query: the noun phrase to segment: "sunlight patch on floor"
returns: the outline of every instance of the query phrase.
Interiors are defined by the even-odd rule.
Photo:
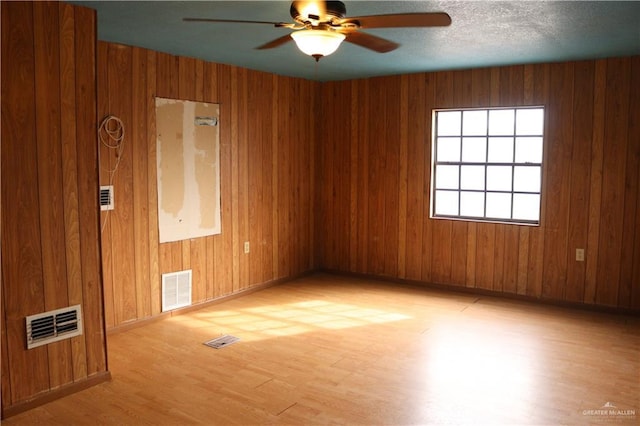
[[[180,320],[181,325],[193,328],[212,327],[224,328],[226,332],[234,333],[251,332],[249,337],[242,336],[244,341],[251,340],[255,341],[276,336],[289,336],[321,330],[335,330],[407,320],[413,317],[397,312],[393,312],[322,300],[305,301],[227,310],[204,310],[196,312],[184,317]]]
[[[448,418],[456,418],[455,411],[464,410],[468,413],[457,412],[457,415],[472,415],[477,417],[479,421],[499,417],[501,410],[509,410],[522,414],[525,419],[531,407],[529,402],[534,399],[537,387],[536,378],[532,373],[539,370],[539,366],[533,365],[538,358],[531,353],[514,352],[514,336],[497,333],[491,334],[480,332],[474,327],[465,328],[458,324],[452,325],[450,329],[442,325],[430,335],[428,357],[425,363],[425,374],[429,381],[429,386],[438,401],[432,401],[436,406],[440,400]],[[521,343],[535,352],[535,342],[526,341]],[[521,336],[515,340],[527,340],[525,336]]]

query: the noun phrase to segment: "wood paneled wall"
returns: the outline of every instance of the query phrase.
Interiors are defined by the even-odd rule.
[[[333,270],[466,287],[561,301],[640,310],[640,56],[591,61],[502,67],[386,77],[323,84],[319,190],[320,204],[319,224],[321,267]],[[433,108],[498,106],[541,105],[546,107],[541,226],[536,227],[430,219],[431,116]],[[586,248],[585,262],[575,261],[575,248]]]
[[[113,179],[115,191],[115,210],[102,214],[102,258],[104,274],[106,328],[158,315],[161,310],[161,274],[186,269],[193,270],[193,304],[243,291],[256,285],[299,275],[315,268],[314,201],[315,140],[319,83],[268,74],[235,67],[104,42],[98,42],[98,116],[115,115],[123,121],[126,132],[122,159]],[[220,146],[222,235],[159,244],[157,210],[155,96],[215,103],[220,103]],[[101,183],[107,184],[109,177],[107,171],[115,165],[115,152],[101,146]],[[243,254],[244,241],[250,241],[250,254]]]
[[[99,248],[98,181],[96,137],[96,94],[95,63],[96,21],[94,11],[61,3],[27,2],[2,2],[1,150],[2,224],[2,323],[1,329],[2,357],[2,413],[44,394],[107,374]],[[26,349],[25,316],[76,304],[83,305],[84,335],[29,350]]]
[[[2,46],[1,290],[2,414],[45,395],[108,375],[104,329],[160,314],[160,274],[192,268],[194,304],[320,268],[464,287],[556,300],[640,310],[640,57],[429,73],[329,83],[317,83],[107,43],[97,43],[94,11],[62,3],[1,2]],[[542,223],[539,227],[433,220],[429,216],[431,110],[435,107],[545,105],[546,115]],[[166,244],[158,244],[155,151],[155,96],[220,103],[222,235]],[[27,315],[79,303],[83,305],[84,335],[26,351],[24,321]],[[116,210],[98,217],[98,183],[108,183],[106,170],[115,164],[114,152],[96,144],[97,119],[110,114],[121,117],[126,127],[125,149],[114,179]],[[586,248],[586,262],[574,261],[575,248]],[[243,241],[251,242],[251,253],[242,254]]]

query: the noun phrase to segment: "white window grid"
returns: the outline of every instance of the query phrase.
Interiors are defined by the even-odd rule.
[[[516,141],[534,138],[541,138],[544,146],[544,131],[533,134],[518,134],[516,127],[516,116],[519,110],[541,109],[544,115],[544,106],[525,106],[523,107],[499,107],[438,109],[433,111],[433,136],[431,194],[431,217],[435,218],[454,219],[483,222],[502,222],[529,225],[540,225],[540,218],[543,162],[541,154],[540,161],[516,161]],[[514,110],[513,130],[512,134],[490,134],[488,112],[497,110]],[[514,198],[518,195],[531,195],[538,196],[538,210],[537,219],[527,219],[519,217],[514,217]],[[537,191],[514,190],[515,172],[520,168],[533,168],[539,169],[540,183]],[[462,115],[468,111],[484,111],[487,115],[485,134],[464,135]],[[511,161],[489,161],[489,142],[490,138],[511,138],[512,144],[512,156]],[[438,134],[438,116],[439,112],[461,112],[460,131],[458,135],[448,135],[442,136]],[[487,189],[488,167],[510,167],[511,173],[510,189]],[[503,194],[510,197],[510,208],[509,217],[499,217],[487,215],[487,194]],[[462,145],[464,139],[484,139],[485,147],[485,161],[463,161],[462,157],[463,153]],[[483,193],[484,204],[483,209],[483,215],[473,216],[460,214],[462,194]],[[461,188],[463,167],[474,166],[484,167],[484,180],[483,189],[477,189]],[[438,166],[458,166],[458,183],[457,188],[438,188],[436,171]],[[449,192],[458,196],[457,214],[448,214],[436,213],[436,191]],[[438,161],[438,144],[441,139],[460,139],[459,159],[455,160]]]

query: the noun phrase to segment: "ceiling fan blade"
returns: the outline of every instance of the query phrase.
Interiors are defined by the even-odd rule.
[[[349,42],[380,53],[385,53],[394,50],[399,47],[399,44],[383,38],[369,34],[357,31],[354,31],[345,33],[346,36],[345,41]]]
[[[255,48],[259,50],[274,48],[282,45],[292,40],[290,33],[286,35],[278,38],[259,46]]]
[[[258,24],[268,24],[273,25],[277,27],[282,27],[291,28],[296,24],[290,23],[280,22],[260,21],[240,20],[220,19],[198,18],[183,18],[183,21],[188,22],[200,22],[223,23],[235,23]]]
[[[399,14],[377,15],[345,18],[339,21],[340,24],[345,24],[353,23],[357,24],[362,28],[387,28],[418,27],[449,26],[451,23],[451,18],[447,13],[441,12],[435,13],[415,13]]]

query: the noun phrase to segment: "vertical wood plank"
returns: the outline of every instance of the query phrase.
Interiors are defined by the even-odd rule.
[[[338,82],[332,85],[332,89],[328,94],[332,100],[328,105],[335,105],[328,107],[327,113],[334,114],[340,117],[336,125],[343,130],[336,135],[332,127],[324,130],[324,140],[327,141],[323,159],[323,177],[324,205],[331,208],[323,216],[323,222],[327,228],[327,236],[330,240],[325,255],[332,269],[341,270],[348,270],[350,261],[349,257],[350,213],[350,172],[351,153],[349,136],[352,124],[348,118],[352,103],[350,97],[352,93],[350,82]],[[384,269],[384,252],[381,246],[380,251],[380,257],[377,263],[381,270]],[[383,187],[379,196],[384,197]]]
[[[318,238],[321,238],[323,242],[318,254],[320,264],[330,270],[333,264],[333,259],[328,257],[332,254],[331,245],[334,232],[330,232],[329,216],[330,210],[326,208],[329,204],[329,191],[332,175],[325,171],[331,171],[332,168],[329,162],[331,158],[327,152],[330,147],[324,143],[320,143],[317,147],[319,166],[316,175],[318,183],[318,190],[317,201],[319,208],[318,223],[317,227],[318,231]],[[326,111],[327,104],[323,101],[321,105],[322,116],[330,117],[334,120],[333,116]],[[323,88],[323,93],[325,97],[329,90],[333,90],[334,83],[328,83]],[[327,140],[325,129],[318,129],[321,133],[319,140]]]
[[[306,236],[303,240],[305,244],[305,256],[301,260],[301,272],[318,269],[315,260],[315,248],[317,245],[315,238],[315,223],[316,209],[315,198],[316,188],[315,169],[316,161],[317,129],[320,124],[316,122],[315,117],[316,105],[319,101],[318,90],[320,86],[313,82],[305,82],[305,96],[296,98],[300,109],[304,116],[303,127],[299,130],[301,134],[306,134],[306,144],[304,145],[302,162],[300,166],[304,172],[304,187],[306,191],[302,205],[303,218],[301,232]],[[310,130],[311,135],[305,133],[305,129]],[[308,100],[306,103],[304,99]]]
[[[158,212],[157,173],[156,119],[155,112],[155,99],[157,91],[157,78],[158,66],[156,53],[148,50],[147,53],[146,103],[147,129],[146,140],[148,161],[147,166],[147,188],[148,210],[149,217],[148,224],[149,252],[149,278],[151,310],[152,316],[161,313],[161,296],[160,255]]]
[[[273,92],[276,96],[272,96],[271,103],[271,108],[273,115],[273,122],[277,124],[272,127],[272,137],[273,145],[271,155],[271,162],[274,169],[271,182],[271,198],[275,207],[273,212],[271,225],[273,238],[272,262],[273,266],[273,274],[274,278],[279,278],[283,276],[280,266],[280,260],[286,256],[281,255],[280,215],[286,213],[280,209],[279,186],[281,181],[280,174],[280,165],[278,156],[280,152],[288,152],[282,148],[284,140],[288,139],[283,120],[283,118],[288,116],[289,101],[287,97],[281,95],[281,86],[289,86],[286,84],[280,84],[280,79],[273,77]],[[284,133],[284,137],[280,136]]]
[[[135,318],[145,318],[151,316],[151,287],[149,283],[150,266],[149,253],[149,223],[148,176],[149,166],[147,128],[148,119],[147,114],[148,107],[147,90],[147,55],[145,50],[138,48],[132,48],[132,119],[130,132],[132,148],[132,177],[134,258],[136,314]]]
[[[117,205],[109,217],[111,229],[112,257],[114,266],[113,283],[115,323],[120,324],[137,318],[135,255],[135,243],[129,236],[134,235],[134,203],[133,160],[135,140],[126,133],[136,134],[132,117],[132,52],[133,48],[120,45],[112,45],[109,50],[108,58],[108,97],[116,93],[126,94],[126,96],[113,96],[110,101],[108,114],[118,117],[122,122],[125,129],[125,138],[122,143],[121,159],[117,159],[118,154],[116,149],[110,151],[114,161],[111,176],[111,181],[114,187],[114,197],[117,201]],[[107,139],[107,143],[114,142]]]
[[[231,148],[232,174],[231,186],[233,191],[232,204],[232,209],[234,216],[232,223],[232,244],[233,278],[227,291],[231,292],[235,289],[240,287],[240,259],[242,252],[240,230],[238,218],[240,214],[239,207],[239,189],[240,183],[238,130],[238,113],[239,107],[236,101],[238,94],[238,70],[234,67],[222,67],[221,74],[224,80],[220,82],[221,99],[223,104],[230,105],[227,109],[229,118],[229,143]]]
[[[625,227],[635,225],[634,237],[632,238],[625,233],[625,240],[623,244],[623,253],[628,262],[623,262],[623,268],[621,274],[621,284],[620,289],[628,289],[628,307],[634,309],[640,308],[640,223],[637,219],[640,215],[640,108],[640,55],[632,58],[630,91],[628,143],[629,142],[627,158],[631,162],[635,161],[635,167],[632,163],[627,165],[627,188],[635,188],[635,197],[629,191],[625,196],[625,212],[629,214],[625,216]],[[625,294],[619,294],[619,305],[626,306],[621,303],[625,301]],[[632,213],[632,198],[635,198],[635,216]],[[631,179],[634,172],[636,176],[635,182]],[[627,238],[632,239],[631,243]]]
[[[369,114],[368,106],[370,103],[370,79],[357,81],[352,83],[356,92],[353,96],[358,100],[357,116],[358,134],[357,145],[358,143],[358,186],[359,190],[357,203],[360,216],[358,222],[358,247],[357,272],[368,273],[369,243],[369,202],[370,168],[369,153],[370,149]],[[324,238],[323,234],[319,234],[318,241]],[[320,140],[315,142],[321,146]]]
[[[384,170],[385,160],[384,139],[377,136],[384,134],[384,116],[386,109],[386,100],[380,86],[380,79],[372,79],[371,88],[370,102],[366,107],[370,110],[369,115],[371,116],[369,132],[377,137],[372,137],[369,143],[369,189],[368,196],[369,200],[368,207],[368,255],[367,272],[381,276],[384,272],[384,226],[385,222],[384,189]]]
[[[573,129],[571,125],[573,118],[573,63],[551,64],[550,81],[550,102],[547,117],[550,131],[547,135],[549,161],[544,165],[547,170],[547,179],[544,187],[546,194],[545,226],[546,230],[544,249],[543,296],[559,300],[563,300],[566,283],[568,251],[567,242],[568,234],[571,164]]]
[[[288,276],[294,269],[291,261],[292,243],[292,230],[290,225],[292,212],[289,208],[289,198],[291,194],[291,188],[290,163],[280,160],[282,153],[289,152],[293,139],[293,127],[291,123],[291,116],[296,106],[290,103],[290,94],[293,89],[290,84],[279,84],[277,88],[278,97],[273,99],[282,108],[279,112],[277,119],[278,125],[273,129],[280,129],[277,147],[274,151],[274,165],[277,171],[277,188],[274,188],[274,200],[277,206],[278,234],[278,262],[277,269],[280,276]]]
[[[229,115],[230,102],[224,103],[223,98],[223,93],[229,94],[228,79],[222,78],[230,74],[220,72],[219,66],[215,64],[207,64],[206,73],[206,79],[211,83],[206,85],[211,100],[220,103],[220,121],[227,124],[220,127],[220,163],[221,195],[221,220],[222,234],[214,237],[214,259],[215,265],[213,270],[214,276],[214,295],[219,295],[233,288],[233,263],[232,259],[236,257],[233,246],[232,217],[232,193],[233,189],[231,147],[230,135],[227,131],[233,124]],[[208,268],[211,262],[206,263]]]
[[[406,199],[406,188],[403,189],[400,180],[400,163],[399,156],[400,150],[397,142],[400,136],[400,115],[401,89],[399,77],[386,77],[381,82],[384,88],[386,105],[385,112],[384,126],[383,149],[385,159],[383,168],[384,192],[384,213],[383,238],[384,262],[384,274],[388,276],[398,276],[398,263],[399,241],[398,237],[399,229],[399,208],[401,193]]]
[[[495,224],[490,224],[484,223],[477,226],[476,244],[477,248],[476,255],[476,287],[489,290],[493,288],[493,280],[495,265],[494,249],[495,243]]]
[[[594,65],[593,61],[575,63],[573,119],[573,132],[574,140],[571,159],[571,186],[570,217],[568,233],[568,257],[567,282],[565,298],[571,301],[582,301],[584,297],[585,262],[576,262],[574,253],[577,248],[585,249],[587,245],[587,231],[588,225],[590,174],[593,127],[592,123],[593,109]]]
[[[503,277],[503,291],[507,293],[517,293],[517,273],[519,254],[519,226],[512,225],[505,227],[504,238],[504,244],[505,250],[504,254]]]
[[[318,195],[319,191],[319,182],[318,175],[319,171],[318,162],[320,161],[319,144],[320,139],[318,135],[320,126],[313,117],[315,117],[315,112],[321,110],[321,106],[320,85],[313,84],[310,90],[313,96],[312,101],[306,104],[305,110],[308,114],[307,124],[311,130],[312,136],[310,142],[312,146],[310,150],[309,176],[310,178],[309,189],[310,193],[309,214],[309,238],[310,242],[309,261],[308,265],[314,270],[320,267],[320,263],[319,249],[320,243],[320,229],[317,225],[320,217],[319,211],[320,207]]]
[[[529,240],[529,227],[520,227],[519,232],[519,237],[518,241],[519,245],[518,250],[516,288],[516,294],[525,295],[527,291],[527,279],[529,252],[530,241]]]
[[[607,67],[605,108],[605,120],[604,137],[606,142],[603,154],[602,203],[606,208],[600,211],[600,230],[598,254],[596,300],[600,304],[615,306],[618,302],[618,293],[620,282],[620,274],[622,250],[622,240],[624,229],[624,202],[625,174],[627,146],[627,134],[628,128],[626,124],[629,116],[629,102],[630,60],[626,59],[609,59]]]
[[[59,224],[64,223],[63,184],[62,172],[60,90],[60,60],[58,8],[56,4],[40,2],[33,5],[35,66],[36,126],[39,200],[44,294],[45,310],[51,310],[68,306],[68,293],[64,228]],[[73,381],[70,341],[61,341],[47,346],[49,357],[49,385],[54,388]]]
[[[423,189],[424,197],[423,211],[425,216],[425,220],[423,226],[421,268],[421,272],[422,280],[426,282],[432,282],[433,278],[432,267],[433,253],[434,249],[433,244],[433,226],[436,221],[430,218],[431,198],[431,173],[432,155],[434,143],[432,139],[432,132],[428,132],[428,143],[427,147],[424,151],[424,164],[430,167],[425,166],[424,175],[424,180],[425,184]],[[437,106],[435,97],[436,85],[436,73],[429,73],[424,76],[425,80],[425,98],[424,102],[425,106],[427,123],[427,129],[432,129],[433,111]]]
[[[2,164],[2,205],[15,207],[3,211],[2,218],[3,295],[5,299],[4,313],[7,336],[8,356],[2,360],[11,366],[10,383],[12,403],[24,400],[47,389],[49,377],[47,350],[43,347],[27,351],[24,347],[24,316],[44,312],[44,295],[42,253],[40,234],[39,205],[37,183],[38,179],[37,146],[35,123],[36,115],[35,107],[36,103],[34,44],[33,4],[26,2],[2,3],[2,64],[12,64],[12,67],[4,67],[1,75],[2,87],[1,131],[2,135],[1,157],[13,159]]]
[[[633,265],[640,263],[640,252],[634,252],[634,238],[639,226],[638,219],[640,212],[637,208],[638,185],[640,162],[640,114],[640,80],[636,73],[640,72],[640,57],[630,58],[629,91],[629,96],[627,144],[624,202],[623,229],[620,280],[617,306],[628,308],[632,306],[633,287],[640,287],[640,281],[633,281]]]
[[[407,184],[406,233],[405,274],[407,279],[416,280],[421,280],[422,252],[423,224],[428,218],[428,210],[424,211],[425,201],[425,173],[429,172],[429,164],[426,160],[426,153],[429,149],[429,130],[427,126],[427,111],[425,107],[425,81],[424,74],[416,74],[408,76],[408,102],[406,123],[407,127]]]
[[[311,115],[303,112],[309,107],[300,99],[314,100],[309,89],[309,82],[301,80],[293,79],[299,96],[296,102],[296,115],[300,116],[302,121],[297,127],[298,140],[305,141],[296,145],[294,166],[297,179],[297,188],[295,194],[294,210],[296,219],[294,228],[296,235],[300,236],[298,251],[293,252],[296,275],[308,270],[309,246],[309,205],[308,201],[311,196],[308,189],[310,180],[308,161],[309,152],[311,147],[311,135],[305,135],[303,128],[313,129],[310,122]],[[347,269],[350,261],[348,241],[345,247]],[[350,187],[347,181],[344,187],[345,194],[350,192]],[[272,173],[277,175],[277,170],[274,164]],[[350,221],[347,207],[346,221]],[[346,145],[345,149],[350,150],[350,145]],[[273,210],[277,208],[274,203]]]
[[[357,90],[357,84],[353,83],[348,84],[350,91],[350,108],[349,115],[351,119],[350,124],[349,144],[350,148],[350,185],[349,202],[350,220],[349,226],[350,232],[349,237],[350,241],[349,246],[349,270],[354,271],[358,270],[359,218],[361,213],[358,208],[358,195],[359,191],[358,182],[359,176],[362,172],[359,166],[360,162],[359,151],[359,125],[358,120],[359,98]]]
[[[549,119],[550,111],[548,105],[549,99],[549,80],[550,68],[548,64],[539,64],[533,66],[532,91],[531,98],[534,105],[545,105],[545,121],[544,126],[542,184],[543,192],[541,196],[540,221],[540,226],[530,228],[529,239],[530,244],[529,249],[529,260],[527,270],[527,295],[539,298],[542,294],[543,268],[544,260],[544,246],[546,227],[546,204],[549,197],[545,188],[549,185],[548,180],[548,173],[549,147],[550,143],[549,138]]]
[[[506,225],[500,224],[496,224],[494,227],[494,237],[493,244],[494,266],[491,290],[502,292],[504,289],[504,276],[505,254],[505,241]]]
[[[61,126],[63,194],[78,194],[78,168],[75,115],[76,102],[75,97],[75,16],[74,7],[68,4],[59,3],[60,85],[60,114],[61,122],[66,124]],[[80,259],[80,244],[78,208],[78,197],[69,195],[63,197],[64,207],[64,223],[69,305],[82,304],[83,296],[82,273]],[[73,375],[73,380],[77,381],[87,376],[86,355],[86,343],[84,337],[78,336],[71,339]],[[103,295],[103,302],[106,307],[106,301]]]
[[[1,399],[2,407],[10,407],[12,404],[12,395],[10,382],[11,370],[8,359],[9,349],[7,340],[6,323],[4,316],[0,314],[0,349],[3,356],[3,361],[0,365],[1,374],[2,379],[0,383]],[[3,312],[6,312],[6,307],[4,291],[0,291],[0,301]],[[2,275],[0,275],[0,286],[4,287],[4,281]]]
[[[630,304],[633,309],[637,309],[640,308],[640,227],[636,222],[636,229],[634,241],[633,256],[633,268],[632,275],[631,296],[631,300]],[[636,210],[640,212],[640,175],[639,173],[637,185],[638,192],[636,197],[637,201]]]
[[[94,10],[83,8],[76,8],[75,40],[76,86],[76,123],[77,157],[84,160],[79,162],[78,181],[80,235],[83,293],[84,334],[86,339],[87,371],[88,377],[107,370],[106,346],[102,302],[102,283],[99,248],[99,219],[97,206],[98,194],[98,157],[96,137],[97,122],[96,117],[96,19]]]
[[[238,215],[237,219],[240,239],[239,238],[240,248],[244,242],[250,240],[250,222],[249,199],[249,158],[248,135],[247,128],[250,121],[248,99],[248,85],[247,70],[243,69],[237,69],[237,86],[238,122],[240,123],[238,127],[238,154],[239,182],[237,191],[238,203]],[[244,288],[251,285],[250,278],[251,258],[255,256],[249,255],[240,255],[240,265],[238,287],[234,287],[234,291]]]
[[[264,251],[264,246],[262,221],[263,207],[262,203],[264,199],[261,179],[263,172],[263,166],[262,162],[264,142],[263,128],[267,125],[267,119],[259,111],[264,108],[264,96],[261,96],[261,87],[262,79],[245,70],[244,74],[245,80],[246,96],[243,100],[244,109],[246,116],[244,123],[245,138],[241,139],[241,158],[245,158],[245,180],[246,184],[242,199],[245,213],[246,240],[253,243],[248,257],[249,265],[247,276],[249,286],[260,283],[263,273],[262,262]],[[249,120],[253,122],[248,126]]]
[[[219,110],[220,115],[219,144],[220,191],[221,234],[206,238],[206,269],[207,299],[213,299],[218,295],[216,290],[218,283],[225,281],[230,282],[232,263],[229,259],[232,251],[227,248],[227,241],[230,245],[231,237],[229,218],[230,212],[230,198],[227,196],[231,182],[227,175],[228,171],[228,152],[229,144],[223,140],[223,130],[226,126],[222,124],[222,113],[226,105],[220,105]],[[218,84],[219,77],[217,64],[206,62],[203,68],[203,101],[221,104]]]
[[[261,248],[261,261],[260,268],[261,272],[258,276],[258,283],[268,282],[274,279],[273,266],[273,222],[272,217],[274,209],[273,199],[270,195],[274,172],[272,163],[273,153],[273,129],[274,122],[271,107],[272,102],[271,98],[273,91],[273,77],[265,73],[258,73],[261,89],[262,98],[260,104],[264,108],[266,124],[261,127],[262,139],[262,150],[261,163],[262,173],[259,179],[261,190],[261,204],[262,208],[259,220],[262,231]],[[294,152],[290,159],[297,165],[297,152]],[[297,180],[298,185],[296,195],[299,194],[300,179]]]
[[[205,62],[199,59],[195,59],[195,68],[194,81],[195,85],[194,96],[193,100],[199,102],[206,102],[205,97],[205,86],[206,82],[205,75]]]
[[[338,96],[349,100],[341,105],[340,111],[344,116],[344,128],[343,143],[337,143],[334,147],[334,151],[339,161],[336,169],[335,194],[337,195],[336,202],[336,207],[340,210],[339,217],[343,218],[339,223],[336,229],[338,239],[337,262],[339,270],[348,271],[350,262],[349,241],[351,233],[351,221],[349,213],[350,201],[350,186],[352,169],[350,169],[351,159],[351,142],[348,138],[351,133],[351,128],[352,124],[348,118],[351,108],[350,96],[352,92],[350,82],[340,82]]]
[[[112,255],[113,247],[111,235],[111,211],[100,211],[101,225],[101,252],[103,287],[103,295],[106,327],[112,327],[116,325],[114,307],[113,270],[113,260]],[[109,71],[108,66],[109,44],[102,42],[98,42],[96,64],[97,92],[97,112],[101,120],[108,116],[110,108],[108,93],[109,87]],[[100,185],[110,185],[110,171],[113,166],[113,151],[99,140],[99,173]],[[75,79],[73,90],[75,99]],[[75,114],[75,103],[73,113]],[[75,77],[75,68],[73,72]]]

